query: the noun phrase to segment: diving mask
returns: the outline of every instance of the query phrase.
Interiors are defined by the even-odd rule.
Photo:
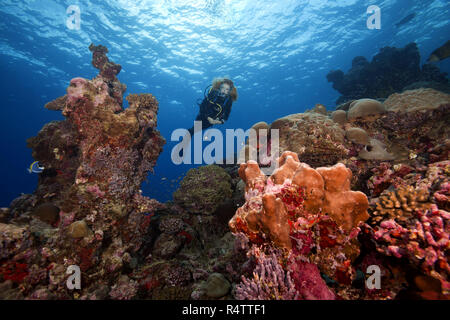
[[[218,92],[218,96],[225,97],[230,95],[232,89],[231,86],[227,83],[222,83],[219,88]]]

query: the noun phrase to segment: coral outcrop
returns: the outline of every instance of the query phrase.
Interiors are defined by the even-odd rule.
[[[333,278],[348,282],[351,276],[350,263],[359,255],[359,246],[355,238],[359,231],[359,225],[368,218],[368,199],[363,193],[350,190],[351,171],[341,164],[328,168],[313,169],[306,164],[300,163],[295,153],[285,151],[279,160],[279,167],[268,179],[264,176],[256,162],[251,160],[241,166],[239,172],[246,185],[246,203],[238,209],[229,223],[231,231],[244,233],[254,245],[267,245],[284,250],[295,257],[289,257],[291,263],[297,263],[299,257],[317,265],[321,271]],[[307,266],[296,266],[301,270]]]
[[[181,206],[191,212],[205,214],[211,214],[215,212],[223,202],[232,197],[231,178],[224,169],[216,165],[209,165],[189,170],[183,179],[180,184],[180,188],[175,191],[173,195],[174,201]]]
[[[314,112],[309,113],[302,113],[290,115],[276,120],[270,125],[270,129],[279,129],[279,151],[281,155],[285,151],[291,151],[297,153],[300,160],[314,166],[331,165],[346,157],[349,152],[344,143],[345,133],[340,127],[325,115]]]
[[[370,99],[361,99],[354,101],[350,104],[349,109],[346,117],[350,120],[357,118],[364,118],[381,114],[386,112],[385,107],[383,104],[376,100]]]
[[[141,195],[140,186],[155,164],[165,142],[156,129],[158,102],[151,94],[132,94],[127,97],[129,108],[123,109],[122,97],[126,87],[116,77],[121,70],[121,66],[108,60],[106,47],[93,45],[89,47],[93,55],[92,65],[101,71],[93,80],[81,78],[72,79],[65,95],[46,105],[51,110],[61,110],[66,119],[62,121],[54,121],[44,126],[37,136],[28,140],[28,145],[33,151],[33,156],[45,169],[40,175],[36,191],[25,200],[13,203],[11,209],[16,212],[7,223],[1,225],[0,241],[2,245],[0,267],[0,282],[10,279],[20,284],[18,289],[24,297],[65,299],[72,298],[92,298],[94,290],[106,285],[106,293],[102,291],[102,298],[110,290],[110,298],[129,299],[136,295],[135,285],[122,273],[136,266],[137,253],[142,247],[150,222],[151,214],[164,205]],[[82,272],[82,289],[75,292],[68,289],[66,285],[67,276],[66,271],[70,265],[78,265]]]
[[[341,95],[337,100],[337,105],[352,100],[366,98],[376,99],[385,98],[396,92],[401,92],[403,88],[416,82],[420,82],[424,85],[439,83],[445,85],[449,82],[445,73],[441,73],[436,66],[429,64],[420,67],[420,56],[418,48],[415,43],[410,43],[403,48],[387,47],[382,48],[379,53],[374,56],[371,62],[361,56],[355,57],[352,62],[352,67],[346,74],[341,70],[336,70],[330,71],[327,75],[327,80],[333,83],[333,88],[337,90]]]
[[[386,255],[406,259],[411,266],[425,275],[440,281],[440,290],[439,294],[448,292],[450,288],[450,272],[448,252],[450,248],[449,236],[450,226],[450,215],[448,211],[448,200],[446,196],[440,198],[441,190],[446,190],[448,186],[449,175],[448,170],[450,166],[449,161],[430,164],[424,174],[409,174],[406,178],[404,183],[391,191],[385,190],[374,202],[370,209],[371,215],[367,225],[370,234],[375,241],[377,250]],[[436,190],[433,194],[430,190]]]

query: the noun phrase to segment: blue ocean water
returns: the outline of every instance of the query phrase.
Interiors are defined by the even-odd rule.
[[[37,185],[37,174],[28,174],[27,169],[34,160],[26,144],[26,139],[36,135],[43,125],[51,121],[64,119],[61,113],[44,109],[46,103],[64,94],[70,80],[75,77],[93,78],[98,72],[91,64],[91,52],[87,49],[90,43],[101,44],[109,48],[109,59],[123,66],[117,78],[128,87],[126,93],[151,93],[159,100],[158,128],[167,142],[154,170],[142,187],[144,194],[162,201],[169,200],[177,186],[176,179],[195,165],[174,165],[169,157],[176,142],[169,141],[172,131],[178,128],[190,128],[198,111],[196,100],[203,97],[203,91],[213,78],[226,76],[233,80],[238,89],[239,99],[234,104],[229,120],[217,128],[221,130],[241,128],[247,129],[257,121],[272,122],[279,117],[311,109],[318,102],[333,110],[338,94],[326,80],[326,74],[333,69],[349,70],[354,56],[365,56],[369,61],[384,46],[402,47],[413,41],[418,45],[423,63],[432,51],[447,41],[450,33],[450,3],[446,0],[397,1],[393,0],[308,0],[257,1],[251,0],[148,0],[133,1],[117,0],[103,1],[1,0],[0,7],[0,79],[1,109],[0,144],[1,152],[0,165],[1,183],[0,206],[5,207],[21,193],[32,193]],[[381,15],[381,28],[369,30],[366,24],[368,17],[367,8],[372,5],[379,6]],[[70,5],[78,6],[80,14],[80,30],[67,27],[67,21],[73,12],[66,13]],[[450,72],[450,58],[436,64],[445,72]],[[414,17],[406,23],[396,26],[403,18],[413,13]]]

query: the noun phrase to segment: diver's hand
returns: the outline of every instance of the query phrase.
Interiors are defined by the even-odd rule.
[[[207,118],[210,124],[221,124],[223,123],[219,120],[213,119],[210,117]]]

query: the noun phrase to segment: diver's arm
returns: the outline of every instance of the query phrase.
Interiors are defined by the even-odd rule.
[[[226,104],[223,116],[221,120],[222,120],[222,124],[223,123],[228,120],[231,110],[232,104],[232,102],[230,101]]]

